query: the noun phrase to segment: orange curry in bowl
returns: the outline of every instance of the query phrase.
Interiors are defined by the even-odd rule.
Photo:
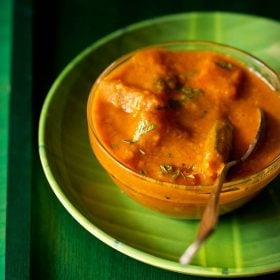
[[[102,73],[95,83],[90,93],[87,106],[87,113],[90,143],[96,157],[118,186],[127,194],[145,206],[176,217],[187,218],[199,218],[207,203],[214,184],[224,166],[228,161],[239,159],[245,152],[255,137],[259,124],[259,109],[263,110],[266,124],[264,136],[257,150],[243,163],[236,166],[230,170],[220,196],[219,214],[226,213],[241,206],[253,197],[280,173],[280,97],[279,93],[280,83],[279,76],[259,60],[246,53],[230,47],[208,42],[190,41],[178,42],[145,48],[126,55],[117,60]]]
[[[135,53],[131,58],[120,65],[100,81],[96,90],[92,114],[93,121],[96,132],[104,145],[116,159],[134,171],[157,180],[189,185],[206,185],[213,184],[217,176],[219,168],[229,157],[233,159],[241,157],[252,141],[256,133],[258,122],[258,108],[262,108],[265,112],[266,122],[266,137],[258,151],[248,161],[231,172],[231,179],[250,175],[264,168],[280,153],[280,97],[266,81],[251,69],[229,56],[211,51],[172,51],[159,48],[149,48]],[[225,158],[216,151],[218,143],[211,142],[211,131],[217,127],[217,121],[222,122],[225,130],[232,130],[232,144],[229,155]]]

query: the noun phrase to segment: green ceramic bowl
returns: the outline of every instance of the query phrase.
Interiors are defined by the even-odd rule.
[[[221,218],[217,231],[201,249],[188,267],[179,266],[178,259],[186,247],[194,238],[198,225],[198,221],[185,221],[173,219],[146,209],[123,194],[112,181],[93,155],[89,142],[87,129],[86,108],[88,95],[94,81],[104,68],[121,55],[146,45],[177,40],[207,40],[227,44],[247,51],[260,58],[278,71],[280,70],[280,24],[270,20],[250,16],[225,13],[190,13],[163,17],[139,23],[118,31],[98,41],[78,55],[62,72],[52,86],[42,109],[39,131],[39,152],[43,168],[50,185],[57,197],[73,217],[87,230],[106,244],[125,254],[143,262],[165,269],[188,274],[221,277],[235,277],[256,275],[280,270],[280,189],[276,186],[280,183],[275,179],[261,194],[244,207]]]

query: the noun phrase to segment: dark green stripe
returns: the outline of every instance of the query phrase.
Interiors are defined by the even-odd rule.
[[[9,134],[8,191],[7,220],[6,265],[6,279],[29,279],[30,263],[30,259],[29,255],[30,249],[30,193],[32,173],[32,101],[32,31],[32,3],[28,0],[14,0],[14,7],[13,49],[12,54],[13,58],[12,65],[12,90],[10,104],[10,129]]]

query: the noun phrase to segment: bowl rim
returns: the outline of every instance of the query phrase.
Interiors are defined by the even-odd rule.
[[[87,116],[88,128],[92,133],[99,146],[105,154],[113,160],[115,164],[116,164],[125,171],[132,175],[137,177],[142,180],[162,186],[198,192],[204,194],[208,194],[212,192],[214,185],[190,185],[180,184],[158,180],[148,176],[143,175],[135,171],[128,167],[114,156],[114,154],[110,152],[102,142],[97,133],[92,121],[90,107],[93,102],[94,94],[102,79],[119,65],[129,59],[136,53],[143,50],[153,48],[162,48],[177,45],[197,45],[213,47],[217,47],[225,50],[229,50],[245,57],[251,60],[259,66],[263,67],[280,83],[280,77],[275,70],[263,61],[249,52],[239,48],[226,44],[205,40],[178,40],[174,41],[168,41],[157,44],[152,44],[141,47],[122,55],[109,64],[99,75],[93,84],[88,95],[87,106]],[[266,174],[268,170],[272,168],[275,165],[280,165],[280,151],[279,154],[268,164],[256,173],[240,178],[225,182],[222,189],[221,193],[228,193],[234,191],[242,191],[242,184],[243,184],[249,181],[254,181]],[[253,71],[259,75],[275,92],[280,94],[279,88],[272,85],[269,82],[263,75],[251,67],[242,62],[248,69]],[[214,52],[223,53],[223,52],[214,50]],[[232,56],[231,54],[224,53],[227,55]],[[206,49],[207,52],[212,49]]]

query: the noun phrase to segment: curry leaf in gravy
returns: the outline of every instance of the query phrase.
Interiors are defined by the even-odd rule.
[[[174,170],[173,166],[168,164],[162,164],[160,165],[160,169],[162,173],[163,174],[173,174]]]
[[[162,173],[162,174],[167,175],[171,175],[172,179],[172,180],[176,180],[178,176],[182,175],[183,176],[184,176],[181,170],[179,169],[175,169],[172,165],[166,164],[162,164],[159,166]]]
[[[180,89],[181,96],[174,98],[169,98],[167,102],[168,102],[168,108],[173,109],[177,109],[181,107],[186,101],[192,100],[202,95],[203,93],[203,91],[202,90],[198,88],[194,88],[186,86],[185,86]]]
[[[194,164],[187,166],[184,164],[182,164],[182,168],[177,168],[172,165],[168,164],[160,164],[160,170],[163,175],[169,175],[172,179],[174,181],[180,176],[182,176],[184,180],[185,180],[189,183],[199,182],[199,178],[193,173]]]
[[[231,70],[233,67],[233,66],[230,62],[222,61],[216,61],[215,64],[220,67],[227,70]]]
[[[169,93],[170,91],[178,89],[181,85],[181,82],[179,78],[176,74],[172,73],[169,73],[169,74],[165,76],[161,76],[156,79],[154,83],[156,88],[156,91],[159,92],[164,92]]]
[[[149,121],[145,119],[141,119],[138,124],[135,132],[133,136],[132,141],[135,142],[139,140],[140,138],[140,137],[153,130],[156,128],[155,124],[150,123]]]
[[[172,175],[172,179],[175,180],[176,180],[179,175],[183,175],[180,169],[178,169],[174,171]]]
[[[184,169],[189,170],[190,171],[194,169],[195,165],[194,163],[191,164],[187,166],[186,165],[184,162],[182,165]]]
[[[132,139],[130,140],[123,140],[123,142],[130,144],[132,144],[138,141],[141,137],[142,136],[151,131],[155,129],[156,127],[156,125],[151,123],[147,120],[145,119],[141,119],[138,123]]]
[[[147,171],[146,170],[142,168],[143,169],[138,170],[138,173],[145,176],[147,175]]]
[[[128,144],[132,144],[135,143],[131,140],[125,139],[121,141],[125,142],[124,143]]]
[[[198,88],[194,88],[186,86],[185,86],[181,88],[181,92],[183,93],[185,98],[191,100],[189,99],[193,99],[198,97],[202,95],[203,93],[203,91],[202,90]]]

